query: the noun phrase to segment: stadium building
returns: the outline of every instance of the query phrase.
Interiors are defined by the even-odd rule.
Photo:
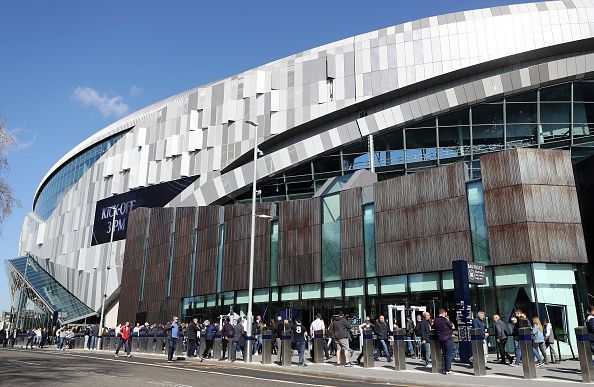
[[[19,244],[20,258],[6,260],[13,298],[13,319],[19,326],[98,320],[104,292],[106,321],[163,322],[172,315],[213,317],[230,311],[246,314],[247,298],[252,176],[256,167],[258,198],[256,226],[255,313],[266,316],[301,314],[307,322],[318,311],[328,317],[343,308],[355,319],[387,312],[387,306],[454,309],[452,260],[467,260],[485,265],[486,284],[472,285],[473,309],[508,317],[517,307],[551,320],[558,329],[564,354],[574,342],[573,328],[583,321],[584,306],[588,304],[588,257],[594,254],[592,198],[594,127],[594,1],[565,0],[511,5],[435,16],[396,25],[330,43],[170,97],[111,124],[72,149],[48,171],[36,191],[31,212],[25,218]],[[254,142],[264,154],[253,164]]]

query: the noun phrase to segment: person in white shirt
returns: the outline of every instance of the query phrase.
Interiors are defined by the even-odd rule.
[[[552,324],[550,323],[549,319],[544,319],[543,322],[545,326],[545,344],[546,348],[550,350],[552,363],[560,364],[559,358],[555,349],[555,336],[553,330]]]
[[[325,337],[326,327],[325,329],[325,324],[320,313],[316,313],[316,318],[312,323],[310,327],[310,331],[312,339],[313,338],[315,338],[315,332],[317,331],[321,331],[323,336]],[[324,352],[326,360],[330,359],[328,348],[326,341],[327,340],[323,340],[324,346]]]

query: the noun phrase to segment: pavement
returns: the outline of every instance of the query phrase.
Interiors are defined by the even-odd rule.
[[[0,360],[4,366],[0,368],[0,386],[10,380],[10,385],[40,383],[50,386],[70,382],[69,378],[57,377],[63,372],[57,372],[55,360],[59,359],[67,373],[73,367],[75,384],[100,385],[111,385],[110,377],[124,378],[128,386],[155,384],[173,386],[194,386],[220,384],[227,386],[241,385],[276,386],[284,384],[338,386],[358,386],[363,382],[367,384],[405,386],[507,386],[553,386],[574,385],[581,382],[578,360],[567,360],[537,369],[537,380],[523,380],[521,367],[512,367],[495,363],[493,355],[488,358],[488,365],[492,368],[486,376],[474,377],[472,368],[462,364],[453,364],[454,375],[431,374],[430,369],[423,367],[418,360],[408,358],[406,371],[395,371],[393,366],[382,360],[375,362],[375,368],[351,367],[337,367],[334,358],[322,364],[308,363],[308,367],[296,367],[297,357],[293,357],[294,366],[282,367],[275,364],[261,365],[259,356],[254,356],[252,363],[222,361],[206,359],[203,363],[195,358],[182,358],[171,364],[167,364],[165,355],[135,353],[131,359],[124,357],[114,358],[112,351],[96,351],[74,350],[59,351],[50,348],[40,350],[0,349]],[[36,364],[41,364],[46,371],[40,375],[28,372],[24,373],[12,370],[18,363],[27,369]],[[53,364],[48,368],[42,365]]]

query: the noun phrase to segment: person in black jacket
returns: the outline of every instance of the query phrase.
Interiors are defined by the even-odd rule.
[[[237,323],[234,327],[234,334],[232,340],[233,344],[228,356],[233,363],[236,359],[236,355],[237,351],[241,351],[243,354],[245,342],[245,332],[244,328],[242,324],[242,318],[240,317],[237,322]]]
[[[377,337],[376,341],[377,353],[374,360],[378,361],[381,354],[383,353],[386,358],[388,363],[391,363],[392,360],[388,346],[389,334],[390,332],[388,326],[385,321],[385,317],[382,315],[380,315],[378,320],[374,326],[374,330]]]
[[[196,348],[197,337],[198,327],[198,322],[197,318],[194,318],[188,325],[187,329],[188,341],[187,356],[188,358],[193,357],[195,356]]]
[[[281,364],[282,360],[281,342],[282,334],[283,330],[284,332],[285,325],[283,320],[281,316],[278,316],[276,326],[274,331],[275,335],[275,339],[277,348],[277,360],[278,364]]]
[[[421,356],[425,367],[428,367],[431,362],[431,353],[429,341],[430,341],[430,332],[431,328],[430,317],[431,317],[429,312],[424,312],[421,321],[416,324],[415,331],[415,336],[421,340]]]

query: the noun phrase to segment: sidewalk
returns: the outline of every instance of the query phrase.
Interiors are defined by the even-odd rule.
[[[493,369],[487,372],[487,376],[477,377],[473,376],[473,369],[466,365],[453,363],[453,375],[432,374],[430,368],[424,368],[419,360],[407,358],[407,371],[395,371],[393,365],[388,363],[384,360],[376,361],[374,368],[366,368],[356,365],[350,368],[338,367],[334,358],[322,364],[314,364],[307,361],[308,367],[297,367],[298,356],[293,356],[293,367],[282,367],[276,364],[264,365],[260,363],[261,359],[260,355],[254,355],[252,363],[244,363],[240,356],[236,362],[212,360],[207,359],[202,363],[196,358],[186,359],[185,364],[203,364],[212,367],[220,366],[226,369],[233,368],[239,369],[244,368],[260,369],[272,372],[290,373],[304,375],[331,377],[341,380],[359,381],[369,383],[393,383],[422,386],[432,385],[437,386],[504,386],[508,387],[517,386],[538,386],[565,385],[581,383],[581,377],[578,360],[569,360],[536,369],[538,379],[530,381],[523,379],[522,367],[513,367],[496,363],[494,355],[488,357],[488,366]],[[162,358],[166,361],[166,355],[146,353],[133,353],[134,357],[149,358]],[[68,350],[67,352],[85,353],[90,355],[95,354],[111,354],[111,351],[100,351]],[[272,361],[276,360],[275,354]],[[176,363],[181,365],[185,363]]]

